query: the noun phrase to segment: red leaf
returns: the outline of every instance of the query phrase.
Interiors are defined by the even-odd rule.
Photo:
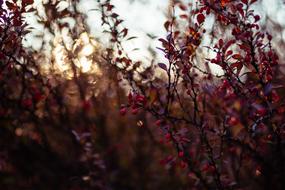
[[[34,0],[23,0],[22,3],[24,5],[30,5],[34,3]]]
[[[109,4],[107,6],[107,11],[111,11],[114,7],[113,5]]]
[[[256,15],[254,16],[255,22],[258,22],[260,20],[260,16],[258,15]]]
[[[16,7],[15,4],[8,1],[6,1],[6,6],[11,10],[15,8]]]
[[[225,51],[232,45],[236,42],[235,40],[231,40],[229,41],[224,45],[223,50],[224,51]]]
[[[230,68],[235,69],[233,68],[237,68],[237,74],[239,75],[240,72],[243,66],[244,65],[240,62],[234,62],[236,63],[232,63],[230,66]]]
[[[161,126],[161,125],[163,121],[161,120],[157,120],[155,123],[156,126]]]
[[[119,15],[116,13],[112,13],[111,16],[113,18],[117,18]]]
[[[219,42],[219,46],[222,47],[224,43],[222,38],[221,40],[220,38]]]
[[[181,4],[179,4],[179,8],[184,11],[188,10],[187,9],[187,7],[185,5]]]
[[[127,111],[127,108],[123,107],[125,108],[121,108],[120,110],[120,113],[122,116],[126,115]]]
[[[228,56],[232,55],[233,51],[231,50],[230,50],[226,52],[226,56]]]
[[[168,31],[169,30],[170,22],[171,21],[166,21],[164,24],[165,29]]]
[[[234,54],[232,57],[234,59],[239,60],[243,57],[239,54]]]
[[[179,16],[181,19],[188,19],[188,15],[184,14],[183,14]]]
[[[199,15],[198,13],[197,20],[199,24],[200,24],[204,22],[205,20],[205,16],[204,15],[200,13]]]
[[[120,32],[123,33],[123,37],[126,37],[128,33],[128,29],[126,28],[125,28]]]

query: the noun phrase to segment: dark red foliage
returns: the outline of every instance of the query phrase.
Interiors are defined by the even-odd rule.
[[[93,59],[103,73],[101,77],[83,73],[74,61],[75,51],[65,47],[67,61],[70,65],[70,77],[61,77],[51,72],[47,74],[41,70],[42,58],[47,56],[23,46],[22,40],[29,31],[23,14],[35,11],[32,7],[33,0],[24,0],[20,2],[12,1],[0,1],[0,162],[0,186],[6,189],[171,189],[245,189],[285,189],[285,182],[282,178],[285,174],[285,110],[284,61],[277,52],[278,44],[260,22],[261,16],[255,13],[253,6],[259,0],[197,0],[194,4],[181,1],[173,1],[170,7],[169,18],[164,24],[167,35],[158,39],[161,45],[158,49],[165,59],[160,63],[155,64],[156,60],[152,60],[150,67],[139,69],[144,63],[132,60],[124,48],[124,42],[136,38],[129,35],[130,30],[124,26],[123,22],[110,0],[98,1],[98,9],[101,13],[103,31],[111,36],[109,47],[103,47]],[[78,28],[70,30],[75,42],[81,33],[88,32],[88,27],[79,28],[79,23],[85,25],[86,16],[77,11],[76,5],[79,1],[72,2],[72,8],[57,12],[59,1],[43,4],[47,18],[40,21],[52,34],[55,24],[60,30],[67,26],[59,20],[68,16],[74,18]],[[204,29],[208,17],[213,17],[215,21],[212,32]],[[220,74],[215,74],[212,66],[218,69]],[[53,63],[55,56],[48,60]],[[175,14],[178,7],[179,16]]]
[[[162,81],[152,80],[151,85],[142,87],[140,83],[131,80],[132,91],[136,94],[144,94],[142,100],[137,103],[129,95],[129,103],[136,112],[138,108],[152,114],[156,119],[155,125],[161,129],[166,144],[172,143],[177,152],[180,166],[197,179],[196,183],[189,182],[189,187],[201,189],[260,189],[267,188],[284,189],[285,185],[282,181],[281,177],[284,173],[284,116],[279,114],[284,108],[284,100],[280,97],[284,95],[284,86],[280,80],[285,78],[280,70],[284,66],[279,64],[278,56],[272,45],[272,36],[262,30],[259,24],[260,16],[256,14],[250,6],[256,2],[246,0],[236,1],[224,0],[218,1],[198,0],[196,9],[189,13],[186,5],[179,1],[174,2],[174,11],[176,5],[182,11],[182,15],[172,15],[172,19],[165,22],[164,26],[168,33],[167,37],[158,39],[162,45],[160,49],[164,54],[167,61],[158,65],[166,75],[166,79]],[[201,41],[205,35],[203,24],[206,19],[205,15],[211,15],[215,17],[215,24],[224,29],[224,34],[213,37],[217,43],[208,48],[217,56],[210,59],[204,58],[197,60],[196,50],[200,48]],[[160,95],[151,104],[147,102],[152,99],[152,94],[148,94],[149,86],[157,90]],[[214,64],[219,66],[224,74],[217,76],[212,73],[209,64]],[[187,20],[187,26],[180,25],[178,17],[183,20]],[[163,164],[170,163],[164,159]],[[171,164],[177,163],[171,159]],[[195,17],[197,21],[189,19]]]

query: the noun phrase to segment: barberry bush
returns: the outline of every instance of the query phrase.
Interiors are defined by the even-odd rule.
[[[40,8],[33,6],[33,0],[0,2],[0,51],[0,138],[0,185],[6,189],[172,189],[285,189],[283,177],[285,173],[284,154],[285,132],[284,127],[285,97],[283,56],[278,49],[284,47],[274,40],[274,31],[263,22],[255,7],[261,1],[255,0],[199,0],[187,2],[177,0],[169,2],[168,18],[163,26],[167,34],[156,39],[162,44],[156,49],[165,58],[160,61],[154,58],[150,64],[132,60],[124,46],[125,42],[134,39],[110,0],[98,0],[94,10],[101,14],[102,31],[109,36],[109,43],[104,45],[92,35],[86,19],[87,15],[78,9],[79,0],[73,1],[66,5],[61,1],[43,1]],[[38,50],[24,45],[25,36],[33,34],[28,16],[34,17],[41,26],[42,34],[36,36],[32,43],[42,43]],[[211,19],[215,21],[212,29],[206,28]]]

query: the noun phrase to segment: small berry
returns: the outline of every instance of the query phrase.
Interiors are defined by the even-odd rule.
[[[238,124],[239,122],[239,120],[235,117],[234,116],[230,117],[230,119],[228,120],[228,124],[232,126],[234,126]]]
[[[121,108],[120,111],[120,113],[123,117],[127,112],[127,108],[123,107],[125,108]]]
[[[184,156],[184,152],[182,151],[181,150],[178,154],[179,157],[183,157]]]
[[[171,139],[171,134],[169,133],[168,132],[165,136],[166,139],[169,140]]]

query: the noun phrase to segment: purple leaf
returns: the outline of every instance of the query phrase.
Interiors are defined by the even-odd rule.
[[[167,71],[167,66],[163,63],[158,63],[158,66],[162,69],[166,71]]]
[[[272,84],[270,83],[268,83],[264,88],[264,94],[267,95],[271,92],[272,88]]]

